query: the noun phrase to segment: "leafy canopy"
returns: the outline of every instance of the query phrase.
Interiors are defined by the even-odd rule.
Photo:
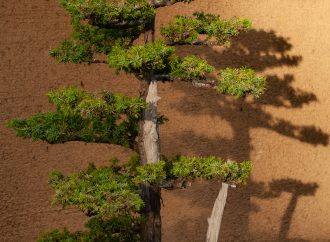
[[[64,231],[55,230],[41,235],[37,242],[54,242],[61,241],[74,242],[97,241],[122,242],[130,242],[139,241],[139,237],[136,232],[139,226],[143,222],[143,218],[140,213],[144,204],[140,196],[139,185],[143,184],[164,186],[169,181],[200,178],[205,179],[218,179],[233,184],[245,184],[251,171],[252,167],[250,161],[226,163],[223,159],[214,156],[206,157],[196,157],[178,156],[172,160],[163,160],[158,163],[141,166],[138,161],[139,158],[135,156],[131,158],[127,166],[122,167],[116,166],[116,163],[109,167],[96,168],[94,165],[90,165],[86,170],[66,176],[56,171],[51,173],[49,177],[49,183],[55,190],[55,194],[53,204],[58,204],[64,206],[75,206],[92,218],[85,225],[88,231],[72,233],[65,229]]]
[[[131,215],[139,211],[143,205],[143,201],[138,194],[138,188],[132,181],[128,175],[119,174],[111,168],[102,168],[96,169],[96,166],[90,165],[87,170],[65,177],[59,172],[53,172],[50,176],[49,183],[56,191],[53,204],[59,204],[65,207],[70,205],[74,205],[88,215],[94,215],[103,218],[111,218]]]
[[[252,25],[250,20],[243,18],[239,18],[235,17],[228,20],[221,19],[220,16],[211,14],[206,14],[202,12],[197,12],[193,14],[193,17],[189,16],[176,16],[174,21],[170,21],[167,27],[161,26],[161,33],[164,38],[168,44],[192,44],[196,41],[200,34],[206,34],[207,36],[206,41],[215,41],[216,44],[228,44],[231,38],[236,36],[242,31],[246,31],[250,29]]]
[[[121,167],[114,165],[107,167],[96,168],[94,165],[90,165],[86,170],[66,176],[57,171],[51,173],[49,180],[49,184],[56,190],[53,204],[59,204],[64,207],[69,205],[77,207],[88,215],[104,219],[129,216],[138,213],[143,206],[143,202],[139,196],[139,184],[160,185],[164,185],[168,180],[201,178],[207,180],[212,179],[216,179],[233,184],[246,184],[247,179],[252,168],[251,162],[247,161],[240,163],[235,162],[227,163],[222,159],[214,156],[206,157],[197,157],[177,156],[175,159],[168,161],[163,160],[158,163],[152,164],[140,165],[136,163]]]
[[[152,72],[155,74],[168,74],[170,78],[174,79],[193,80],[201,80],[205,78],[206,73],[212,72],[215,69],[205,61],[205,60],[195,56],[188,56],[181,58],[175,55],[174,51],[175,51],[174,47],[167,46],[166,44],[161,41],[140,46],[133,46],[127,50],[121,47],[114,47],[110,54],[108,56],[108,63],[118,71],[123,70],[128,73],[137,73],[141,75],[146,75]]]
[[[98,95],[91,94],[73,87],[66,87],[66,88],[48,93],[49,101],[57,107],[55,112],[38,113],[30,118],[24,119],[20,118],[11,120],[7,124],[8,127],[15,129],[17,135],[24,138],[31,138],[34,140],[43,140],[52,143],[61,143],[69,141],[76,141],[97,142],[118,144],[128,147],[132,147],[138,131],[138,121],[141,113],[147,104],[139,97],[133,99],[129,97],[104,91]]]
[[[266,81],[264,77],[260,77],[256,75],[255,71],[251,69],[243,67],[244,68],[237,69],[227,68],[219,72],[219,76],[218,80],[217,91],[220,93],[228,94],[239,97],[244,97],[248,94],[250,94],[254,97],[257,98],[262,95],[265,89]]]
[[[148,184],[156,184],[161,185],[165,184],[168,179],[172,180],[179,179],[193,179],[200,178],[208,180],[212,179],[219,180],[232,184],[245,185],[252,169],[252,165],[250,161],[245,161],[238,163],[235,161],[228,163],[224,160],[218,157],[211,156],[207,157],[197,157],[177,156],[174,160],[168,161],[161,161],[156,164],[149,164],[137,167],[134,180],[136,182]]]
[[[62,231],[57,230],[57,229],[41,235],[37,240],[37,242],[93,242],[91,241],[100,242],[98,241],[107,242],[136,242],[140,241],[139,236],[136,232],[137,227],[141,221],[131,216],[121,216],[123,217],[114,218],[106,220],[102,220],[97,218],[92,218],[87,222],[85,226],[87,230],[83,232],[79,232],[71,233],[66,229]]]

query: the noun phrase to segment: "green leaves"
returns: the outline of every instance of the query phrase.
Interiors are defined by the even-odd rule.
[[[179,59],[171,64],[172,68],[171,69],[171,76],[185,80],[201,80],[205,79],[205,74],[207,73],[211,73],[214,69],[214,67],[210,65],[203,59],[199,58],[195,56],[186,56],[185,58]]]
[[[168,26],[166,27],[162,26],[160,30],[162,35],[168,43],[179,43],[177,44],[184,43],[191,44],[193,41],[197,39],[199,34],[197,30],[197,27],[199,23],[198,20],[191,17],[180,16],[176,16],[174,21],[169,22]]]
[[[206,179],[218,179],[230,184],[245,184],[251,171],[252,166],[249,161],[227,163],[222,159],[214,156],[204,157],[196,157],[178,156],[174,159],[170,161],[163,161],[154,164],[138,165],[138,156],[134,156],[126,167],[120,167],[116,166],[96,168],[94,165],[90,165],[86,170],[66,176],[57,171],[52,172],[49,177],[49,183],[55,190],[55,194],[53,204],[58,204],[64,207],[69,206],[75,206],[89,216],[92,217],[86,225],[88,230],[83,232],[71,233],[66,230],[62,232],[55,230],[41,236],[38,240],[39,242],[50,241],[66,241],[70,242],[99,241],[119,242],[126,241],[140,241],[136,232],[143,219],[140,214],[141,209],[144,205],[140,196],[140,192],[139,188],[141,184],[148,185],[158,185],[166,187],[172,182],[176,180],[181,181],[199,178]]]
[[[218,179],[228,183],[235,184],[246,184],[247,179],[252,169],[252,164],[248,161],[243,161],[242,163],[238,163],[234,161],[230,163],[226,163],[223,159],[217,157],[211,156],[203,158],[204,157],[194,157],[178,156],[173,162],[173,167],[171,173],[174,177],[181,178],[187,178],[194,179],[192,178],[214,179]]]
[[[263,77],[258,77],[253,69],[246,68],[235,69],[227,68],[219,72],[219,76],[218,80],[217,91],[221,93],[228,94],[239,97],[243,97],[247,95],[247,94],[251,94],[253,97],[257,98],[264,92],[266,83],[266,79]]]
[[[160,184],[164,183],[167,177],[166,170],[166,162],[164,161],[160,161],[160,162],[153,164],[144,164],[146,165],[136,167],[136,173],[134,179],[134,180],[138,185],[139,183],[146,184]]]
[[[50,143],[61,143],[69,141],[76,141],[97,142],[118,144],[127,147],[132,147],[138,131],[138,121],[139,117],[146,105],[144,101],[140,98],[132,98],[122,95],[118,95],[107,92],[103,92],[99,95],[93,95],[73,87],[66,88],[48,93],[49,101],[56,106],[56,112],[38,113],[30,118],[24,119],[14,119],[8,122],[7,126],[15,129],[17,135],[26,138],[31,138],[34,140],[44,140]]]
[[[143,205],[143,201],[138,194],[138,189],[127,175],[118,174],[111,169],[113,168],[101,168],[97,169],[92,165],[90,165],[87,170],[66,177],[58,172],[55,172],[50,175],[49,182],[56,192],[54,197],[53,204],[59,204],[64,207],[72,205],[77,207],[82,211],[88,215],[98,216],[104,218],[111,218],[130,215],[139,211]]]
[[[64,207],[69,206],[75,206],[88,215],[104,219],[124,217],[126,217],[139,212],[143,205],[143,203],[139,195],[139,184],[150,184],[164,185],[168,180],[183,179],[193,179],[197,178],[208,179],[217,179],[232,184],[245,184],[251,171],[252,167],[251,162],[247,161],[240,163],[235,162],[227,163],[222,159],[214,156],[204,157],[197,157],[177,156],[173,161],[160,161],[159,163],[136,166],[133,170],[132,167],[122,168],[114,166],[97,168],[92,164],[84,171],[66,176],[57,171],[50,174],[49,179],[49,183],[55,190],[55,196],[52,204],[59,204]]]
[[[82,232],[75,232],[71,233],[66,229],[62,230],[64,231],[54,230],[49,232],[41,235],[37,240],[37,242],[101,242],[136,242],[140,241],[139,236],[136,231],[138,226],[141,222],[139,218],[135,218],[131,216],[123,216],[121,217],[104,220],[97,218],[92,218],[85,224],[86,230]]]
[[[176,158],[170,161],[161,161],[155,164],[149,164],[137,167],[134,179],[135,183],[153,184],[164,185],[167,180],[186,179],[193,179],[200,178],[208,180],[215,179],[232,184],[246,184],[249,175],[252,169],[252,165],[250,161],[245,161],[238,163],[235,161],[228,163],[224,160],[218,157],[211,156],[207,157],[197,157],[177,156]]]
[[[240,32],[249,30],[252,26],[251,20],[244,18],[240,18],[234,17],[230,19],[226,20],[222,19],[217,15],[207,14],[202,13],[204,12],[198,12],[194,14],[199,23],[198,28],[199,33],[203,34],[207,34],[208,39],[214,38],[218,44],[228,44],[231,38],[237,36]]]
[[[121,47],[115,47],[108,56],[108,63],[119,71],[119,70],[123,70],[128,73],[132,73],[132,72],[140,74],[146,74],[152,71],[156,74],[166,72],[169,67],[169,63],[172,56],[174,52],[174,48],[166,46],[163,42],[157,40],[157,42],[144,45],[140,46],[133,46],[127,50]]]
[[[57,48],[53,49],[49,51],[49,55],[55,58],[58,62],[62,63],[66,63],[70,62],[77,63],[79,64],[84,62],[87,63],[91,63],[93,59],[93,55],[92,50],[90,45],[77,42],[72,42],[66,41],[61,43],[61,45]]]
[[[149,5],[149,1],[145,0],[128,0],[119,1],[97,0],[60,0],[61,3],[66,10],[74,17],[79,17],[82,19],[89,20],[92,25],[106,26],[115,23],[119,23],[124,22],[128,24],[134,22],[138,20],[143,24],[150,21],[155,15],[155,11],[153,7]]]
[[[196,12],[193,17],[183,16],[177,16],[174,21],[170,22],[167,27],[161,27],[161,33],[167,43],[172,44],[194,44],[200,34],[206,34],[207,37],[204,43],[210,41],[214,42],[218,44],[225,44],[229,43],[230,39],[238,35],[242,31],[246,31],[250,29],[252,24],[250,20],[243,18],[237,18],[235,17],[228,20],[221,19],[218,15],[208,14],[201,12]]]

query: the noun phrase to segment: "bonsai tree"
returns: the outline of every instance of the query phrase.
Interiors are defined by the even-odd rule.
[[[61,143],[74,140],[78,141],[110,143],[127,147],[137,152],[126,164],[113,159],[108,167],[97,167],[93,165],[78,173],[65,175],[56,170],[49,176],[49,183],[55,190],[54,204],[65,206],[75,206],[91,218],[86,225],[87,230],[83,232],[53,231],[41,236],[38,241],[161,241],[161,224],[160,209],[161,189],[183,188],[192,180],[196,178],[221,180],[224,184],[215,205],[209,222],[208,241],[217,241],[224,204],[228,185],[245,185],[252,167],[249,161],[238,162],[234,161],[227,162],[221,157],[196,157],[178,156],[173,159],[167,159],[159,153],[159,125],[168,120],[157,111],[157,81],[186,81],[199,88],[212,88],[218,93],[244,97],[249,94],[256,98],[263,93],[265,86],[265,78],[257,76],[255,72],[248,68],[216,70],[207,61],[195,55],[180,56],[175,53],[175,45],[225,45],[242,31],[248,31],[251,27],[250,20],[243,18],[233,18],[226,20],[217,15],[197,12],[190,16],[177,16],[165,26],[160,27],[161,37],[155,38],[155,17],[157,8],[164,7],[180,2],[190,3],[194,0],[60,0],[61,4],[70,15],[73,32],[70,40],[63,41],[58,48],[50,50],[49,54],[61,63],[94,64],[106,64],[120,72],[134,75],[140,82],[139,97],[134,98],[105,91],[95,94],[72,87],[48,92],[48,100],[57,107],[55,112],[38,113],[29,118],[20,118],[9,121],[7,126],[15,129],[18,136],[53,143]]]

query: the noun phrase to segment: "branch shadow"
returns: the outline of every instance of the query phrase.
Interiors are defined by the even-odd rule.
[[[267,31],[262,29],[258,30],[253,29],[245,33],[242,33],[234,39],[232,41],[229,48],[223,47],[218,47],[212,48],[208,46],[195,46],[193,49],[189,46],[181,46],[177,48],[179,54],[189,54],[193,53],[201,56],[208,60],[208,63],[212,65],[217,69],[221,69],[229,67],[234,68],[238,68],[243,66],[247,66],[257,71],[262,71],[270,67],[274,68],[275,67],[287,66],[291,67],[298,66],[302,60],[302,56],[289,54],[293,47],[288,38],[277,35],[275,31]],[[221,58],[219,58],[219,54],[221,54]]]
[[[279,241],[287,242],[298,241],[306,241],[308,240],[297,239],[299,238],[289,239],[288,236],[290,227],[295,209],[297,205],[299,198],[303,196],[314,196],[319,185],[316,183],[304,183],[298,180],[288,178],[284,179],[274,180],[268,184],[270,190],[266,192],[260,197],[265,199],[272,198],[276,198],[280,196],[284,192],[291,193],[291,198],[289,203],[281,220],[281,225],[279,233],[279,238],[278,236]]]
[[[171,100],[170,109],[175,109],[192,120],[196,117],[205,115],[219,117],[229,124],[233,133],[231,138],[227,138],[200,133],[196,133],[195,128],[188,129],[176,133],[175,137],[168,135],[162,141],[163,145],[171,153],[173,149],[179,154],[193,153],[200,156],[215,155],[228,159],[241,160],[251,160],[251,152],[254,148],[251,143],[251,130],[255,128],[263,128],[295,140],[315,146],[320,145],[325,146],[329,145],[329,135],[314,125],[297,125],[283,118],[278,118],[266,111],[267,107],[285,108],[291,110],[301,108],[305,105],[318,101],[316,94],[301,89],[292,87],[295,77],[291,73],[283,76],[267,75],[267,90],[263,97],[258,100],[237,99],[223,95],[216,94],[214,90],[200,89],[191,86],[187,83],[173,82],[173,88],[183,94],[181,100]],[[228,202],[225,209],[221,231],[222,241],[306,241],[298,238],[293,240],[287,238],[294,211],[299,197],[314,195],[318,184],[305,184],[300,181],[290,179],[274,181],[269,184],[270,191],[266,190],[264,185],[250,179],[247,187],[238,188],[228,194]],[[248,66],[258,71],[263,71],[269,68],[284,66],[297,67],[302,60],[301,56],[292,56],[288,52],[293,48],[288,39],[277,35],[274,31],[252,30],[235,39],[230,47],[217,50],[211,47],[197,46],[192,52],[191,47],[180,47],[179,54],[183,55],[192,53],[203,57],[218,69],[229,67],[235,67]],[[292,198],[281,221],[279,237],[275,234],[260,234],[256,235],[249,232],[249,214],[254,211],[258,211],[258,207],[250,201],[252,197],[271,199],[283,192],[292,192]],[[205,216],[199,219],[207,221]],[[171,122],[171,116],[164,113],[169,118]],[[210,125],[210,130],[215,129]],[[183,225],[182,221],[177,226]],[[205,199],[216,199],[210,197]]]

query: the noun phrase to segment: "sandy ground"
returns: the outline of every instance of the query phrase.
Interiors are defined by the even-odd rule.
[[[242,160],[249,159],[253,161],[254,168],[248,187],[230,190],[221,231],[221,241],[330,241],[330,189],[328,185],[330,178],[329,120],[330,110],[329,90],[330,38],[330,1],[326,0],[230,0],[197,0],[188,7],[180,4],[159,11],[158,24],[164,23],[179,13],[189,14],[197,10],[202,10],[220,14],[224,17],[241,16],[252,18],[255,29],[238,37],[229,48],[215,47],[180,48],[180,52],[198,54],[204,57],[217,68],[249,66],[268,77],[268,88],[264,97],[256,101],[251,99],[241,100],[216,94],[210,90],[200,90],[183,83],[166,83],[160,85],[160,110],[171,120],[161,128],[162,152],[170,157],[177,154],[196,155],[217,155],[227,158]],[[0,7],[0,228],[0,241],[8,242],[33,241],[39,233],[54,228],[68,227],[73,230],[81,229],[85,218],[75,209],[62,210],[50,206],[52,191],[47,184],[48,173],[55,168],[68,173],[84,168],[90,162],[104,164],[113,157],[127,159],[128,151],[118,147],[102,144],[87,144],[76,142],[54,145],[16,138],[13,132],[4,127],[4,121],[19,116],[26,117],[38,111],[46,111],[52,108],[48,103],[45,94],[49,90],[68,85],[82,86],[91,91],[106,89],[131,95],[137,95],[138,82],[131,77],[114,75],[114,71],[105,66],[59,65],[47,55],[49,49],[68,36],[70,32],[69,19],[56,0],[0,0]],[[220,187],[219,183],[195,182],[193,187],[182,191],[163,191],[164,206],[162,210],[164,242],[204,242],[207,225],[213,202]]]

